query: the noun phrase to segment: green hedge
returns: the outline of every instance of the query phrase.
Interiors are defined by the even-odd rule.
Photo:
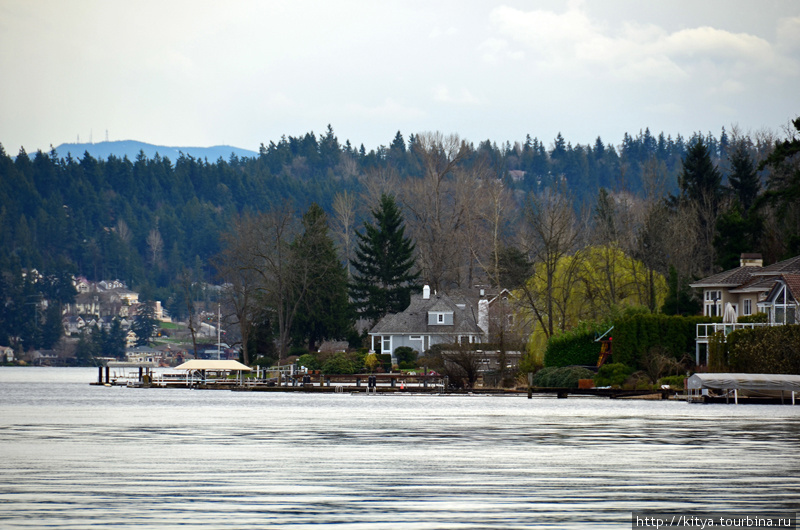
[[[695,350],[696,326],[700,323],[720,322],[721,318],[700,316],[690,317],[640,313],[623,317],[614,323],[614,328],[609,334],[612,338],[612,354],[611,362],[624,364],[631,367],[640,368],[640,359],[654,346],[662,347],[677,360],[687,353],[693,354]],[[551,337],[547,345],[544,358],[545,367],[581,365],[596,365],[600,352],[600,343],[594,342],[595,335],[604,333],[611,325],[583,323],[571,331]]]
[[[540,370],[534,375],[532,384],[536,387],[565,388],[578,388],[578,379],[592,379],[595,374],[592,371],[582,367],[548,367]]]
[[[733,332],[727,336],[727,349],[729,369],[733,372],[754,373],[800,374],[800,325],[787,325],[781,326],[739,330]]]
[[[594,341],[595,336],[603,333],[611,326],[603,324],[592,324],[583,322],[574,329],[551,337],[547,344],[544,357],[544,367],[558,367],[578,365],[596,365],[600,354],[601,343]]]
[[[613,362],[622,363],[634,367],[639,367],[641,357],[654,346],[661,346],[676,359],[680,359],[685,353],[693,353],[695,349],[696,328],[697,324],[702,323],[721,322],[721,318],[698,316],[694,317],[670,316],[659,314],[641,314],[623,318],[615,324],[615,328],[612,332],[613,340]]]

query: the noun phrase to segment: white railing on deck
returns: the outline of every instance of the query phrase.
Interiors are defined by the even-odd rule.
[[[702,324],[697,324],[696,340],[708,339],[716,333],[721,331],[726,338],[728,334],[736,330],[747,329],[753,329],[758,327],[762,327],[782,325],[781,323],[704,323]]]

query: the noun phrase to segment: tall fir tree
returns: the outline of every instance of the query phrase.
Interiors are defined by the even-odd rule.
[[[679,184],[684,197],[700,204],[709,204],[715,209],[719,202],[721,186],[721,174],[713,164],[709,149],[703,142],[702,138],[698,138],[690,147],[683,161],[683,168],[679,176]]]
[[[308,282],[304,282],[305,290],[292,325],[292,336],[295,343],[307,343],[311,351],[321,341],[327,339],[345,339],[353,328],[353,321],[348,298],[347,274],[344,265],[339,261],[333,241],[330,236],[327,216],[320,206],[313,202],[302,218],[303,232],[292,245],[293,259],[301,260],[307,265],[295,268],[308,274]]]
[[[757,198],[760,190],[760,181],[751,157],[744,142],[740,142],[730,157],[731,173],[729,177],[729,183],[737,198],[741,204],[746,214]]]
[[[387,314],[402,312],[409,305],[411,292],[419,287],[416,283],[420,273],[415,270],[414,244],[410,238],[405,237],[405,227],[401,213],[393,197],[385,194],[381,198],[379,207],[372,211],[374,223],[364,222],[364,233],[357,233],[357,240],[356,258],[353,263],[355,273],[350,288],[350,293],[361,316],[371,321],[375,322]]]
[[[149,301],[142,301],[139,306],[137,315],[131,325],[131,329],[136,335],[136,346],[146,346],[158,330],[159,322],[156,318],[154,304]]]

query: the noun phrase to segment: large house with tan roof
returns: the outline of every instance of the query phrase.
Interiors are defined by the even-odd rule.
[[[765,267],[760,254],[742,254],[739,267],[713,275],[689,285],[694,288],[703,289],[703,315],[708,316],[723,316],[726,306],[730,304],[737,318],[760,312],[768,314],[768,322],[775,324],[791,324],[798,323],[798,300],[800,300],[800,255]]]
[[[715,333],[722,332],[725,336],[733,330],[761,326],[800,324],[800,255],[763,267],[761,254],[742,254],[739,267],[713,275],[690,284],[691,287],[703,290],[703,315],[714,317],[723,317],[727,308],[732,311],[733,318],[725,319],[724,323],[710,324],[698,324],[696,343],[696,362],[700,363],[701,345],[706,344]],[[767,323],[736,323],[739,317],[751,315],[758,312],[765,313],[767,317]]]

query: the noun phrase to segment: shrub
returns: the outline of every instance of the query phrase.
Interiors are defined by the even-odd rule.
[[[596,376],[594,377],[595,385],[599,387],[614,386],[621,386],[625,381],[634,371],[634,369],[622,363],[610,363],[601,366]]]
[[[407,346],[402,346],[395,349],[395,356],[401,368],[403,368],[403,365],[408,365],[407,368],[412,368],[416,367],[416,361],[418,352],[412,348]]]
[[[739,317],[737,321],[739,323],[768,323],[768,314],[761,312],[758,313],[755,313],[750,315],[744,316]]]
[[[548,367],[538,371],[533,378],[533,386],[541,387],[562,388],[578,388],[578,379],[590,379],[595,375],[592,371],[582,367],[571,366],[569,367]]]
[[[326,374],[353,374],[357,372],[358,368],[349,354],[339,352],[332,355],[324,362],[321,368],[322,372]]]
[[[298,366],[304,366],[310,370],[318,370],[321,368],[321,364],[319,360],[315,354],[309,353],[305,353],[299,357],[297,362]]]
[[[672,389],[683,390],[686,377],[685,375],[671,375],[673,376],[662,377],[658,382],[659,385],[669,385]]]
[[[800,374],[800,325],[785,325],[781,326],[739,330],[735,331],[728,335],[727,339],[729,368],[734,372],[753,373],[763,373]]]
[[[653,388],[652,382],[647,374],[642,371],[638,371],[631,374],[621,386],[625,389],[645,390]]]

